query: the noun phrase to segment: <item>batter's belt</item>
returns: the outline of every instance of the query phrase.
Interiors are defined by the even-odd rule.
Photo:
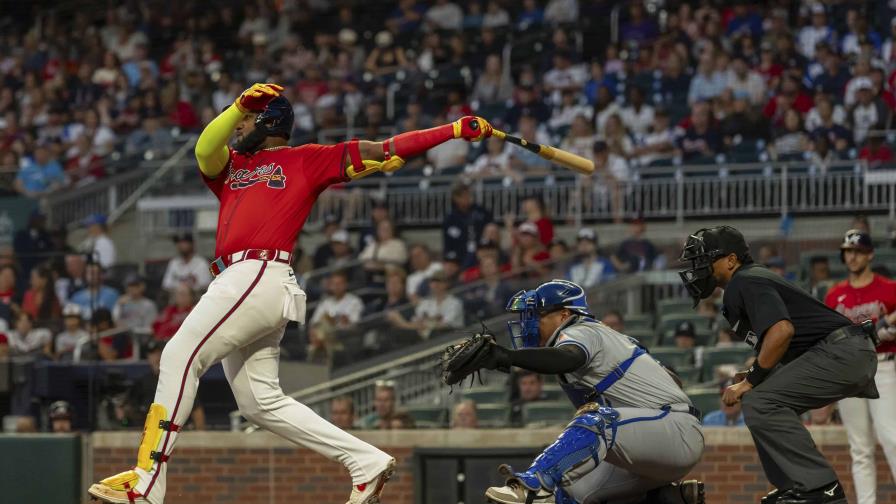
[[[237,252],[228,255],[220,256],[210,263],[209,270],[213,276],[218,276],[228,267],[236,263],[247,260],[273,261],[287,264],[291,264],[291,254],[285,251],[272,249],[248,249],[246,250]]]

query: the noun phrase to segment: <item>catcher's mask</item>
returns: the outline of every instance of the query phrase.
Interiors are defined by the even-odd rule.
[[[263,111],[258,114],[254,122],[254,130],[245,136],[234,146],[234,150],[241,153],[248,153],[256,151],[268,136],[281,137],[289,141],[293,127],[294,119],[294,113],[291,105],[285,97],[279,96],[270,101]]]
[[[507,306],[506,310],[513,313],[519,313],[519,320],[507,322],[512,345],[515,349],[524,348],[532,348],[540,346],[540,336],[539,323],[540,317],[561,309],[567,309],[577,315],[593,318],[588,307],[585,293],[581,286],[569,281],[556,279],[545,283],[533,290],[521,290],[511,298]]]
[[[695,308],[700,300],[711,296],[718,285],[718,281],[713,275],[713,262],[732,253],[736,254],[740,263],[747,264],[752,262],[748,247],[742,234],[734,228],[729,226],[717,226],[717,227],[701,229],[689,237],[680,256],[680,261],[685,263],[690,262],[690,268],[679,271],[679,275],[689,293],[693,299]]]

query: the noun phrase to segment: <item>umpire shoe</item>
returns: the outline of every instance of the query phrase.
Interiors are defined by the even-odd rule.
[[[352,493],[346,504],[380,504],[380,496],[387,481],[393,474],[395,470],[395,458],[389,460],[389,462],[386,468],[379,475],[369,482],[362,484],[353,486]]]
[[[843,488],[839,481],[835,481],[819,488],[808,491],[799,491],[792,489],[785,492],[777,499],[776,504],[847,504],[847,502]]]
[[[774,489],[761,499],[761,504],[776,504],[778,500],[785,491],[778,489]]]
[[[484,493],[488,503],[501,504],[554,504],[555,500],[553,494],[543,489],[538,490],[532,498],[532,500],[528,500],[532,491],[527,488],[518,480],[514,478],[510,478],[504,487],[491,487]]]

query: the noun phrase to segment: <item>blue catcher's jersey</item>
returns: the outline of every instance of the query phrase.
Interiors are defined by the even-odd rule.
[[[560,375],[561,383],[572,401],[578,406],[587,401],[594,401],[613,407],[659,408],[671,404],[691,404],[690,399],[661,365],[628,337],[599,322],[583,318],[574,318],[566,325],[558,329],[548,341],[546,346],[576,345],[586,353],[587,361],[583,367],[571,373]],[[602,393],[596,395],[596,388],[601,389]]]

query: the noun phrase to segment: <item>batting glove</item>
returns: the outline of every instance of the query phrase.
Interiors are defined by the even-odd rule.
[[[466,116],[452,123],[454,131],[454,138],[461,138],[468,141],[478,142],[492,135],[493,129],[491,125],[484,118],[476,116]]]
[[[268,83],[256,83],[246,90],[235,100],[234,105],[243,113],[258,113],[264,110],[269,102],[280,95],[284,88],[276,84]]]

